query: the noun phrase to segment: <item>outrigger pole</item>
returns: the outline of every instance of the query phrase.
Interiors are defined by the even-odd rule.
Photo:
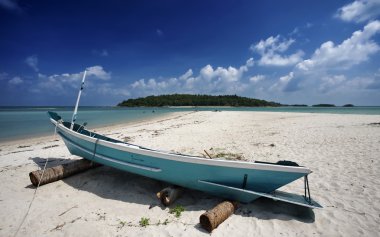
[[[86,71],[85,69],[82,81],[80,90],[78,94],[78,96],[75,107],[74,112],[72,118],[70,129],[73,130],[74,124],[76,120],[77,112],[80,99],[81,93],[84,87],[84,83],[86,75]]]

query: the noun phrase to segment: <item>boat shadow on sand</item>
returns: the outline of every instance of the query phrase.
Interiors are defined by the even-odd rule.
[[[156,193],[169,185],[169,184],[149,178],[118,170],[111,167],[102,166],[97,168],[86,171],[64,179],[61,181],[76,189],[92,193],[102,198],[138,204],[147,205],[151,208],[157,206],[166,209],[156,197]],[[312,209],[266,198],[260,198],[253,202],[248,204],[240,204],[238,209],[234,215],[240,215],[244,217],[252,217],[263,220],[277,219],[286,221],[291,220],[295,220],[305,223],[313,223],[315,220],[315,215]],[[185,189],[184,194],[172,205],[182,205],[186,211],[196,211],[213,209],[214,206],[223,201],[223,199],[195,190]],[[49,158],[48,168],[49,167],[70,162],[70,159],[54,158]],[[42,168],[46,160],[38,157],[30,158]]]

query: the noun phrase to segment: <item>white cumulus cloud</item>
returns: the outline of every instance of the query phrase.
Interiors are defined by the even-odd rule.
[[[379,45],[375,41],[371,40],[373,36],[380,32],[380,21],[374,21],[367,24],[362,31],[360,30],[354,32],[351,37],[345,40],[340,45],[335,45],[332,41],[328,41],[322,44],[313,54],[310,59],[305,60],[296,65],[297,68],[304,71],[309,71],[317,69],[338,68],[347,69],[354,65],[356,65],[368,60],[370,55],[377,53],[380,49]]]
[[[278,81],[273,84],[269,89],[271,91],[275,90],[279,91],[283,91],[286,90],[286,87],[294,77],[294,72],[290,72],[290,73],[284,76],[280,77]]]
[[[104,70],[102,66],[91,66],[93,67],[89,67],[85,70],[87,70],[87,74],[88,76],[92,76],[99,79],[104,80],[109,80],[111,77],[111,73]]]
[[[380,14],[380,1],[378,0],[357,0],[353,2],[342,7],[337,10],[336,17],[337,17],[344,21],[349,22],[356,22],[358,23],[376,19]]]
[[[263,75],[255,75],[257,76],[252,76],[249,80],[250,82],[255,83],[256,83],[265,79],[265,76]]]
[[[271,36],[265,40],[262,40],[255,44],[250,46],[251,51],[256,52],[262,56],[259,61],[259,65],[268,66],[289,66],[294,65],[302,60],[304,53],[301,49],[292,54],[288,55],[281,55],[286,51],[287,51],[292,44],[295,43],[295,39],[283,39],[278,35],[275,37]]]
[[[189,70],[178,78],[181,80],[185,80],[192,76],[193,74],[193,73],[192,69],[189,69]]]
[[[190,68],[187,72],[180,76],[161,80],[153,78],[147,80],[141,79],[134,82],[129,85],[131,93],[136,96],[142,96],[154,94],[154,95],[168,93],[209,93],[213,94],[224,93],[235,93],[243,91],[247,86],[242,80],[244,73],[248,71],[254,64],[253,58],[251,58],[246,61],[246,63],[238,68],[230,66],[226,68],[220,67],[213,68],[211,65],[207,65],[200,69],[199,74],[195,76],[192,70]]]
[[[49,75],[45,75],[41,73],[38,74],[38,82],[29,89],[34,92],[40,92],[42,91],[54,93],[61,93],[63,94],[73,90],[79,88],[80,82],[83,76],[83,72],[76,73],[66,73]],[[97,65],[97,66],[88,67],[87,70],[86,86],[93,85],[100,81],[107,81],[111,79],[111,73],[104,70],[102,66]]]
[[[345,76],[343,75],[334,75],[332,76],[328,76],[322,77],[321,82],[319,86],[319,91],[322,91],[320,92],[325,93],[341,85],[347,80]]]
[[[346,81],[346,87],[353,89],[360,89],[375,90],[379,90],[380,88],[380,68],[379,70],[371,75],[367,76],[363,76],[355,77],[354,79]]]
[[[306,87],[310,89],[315,88],[320,92],[327,92],[333,90],[333,88],[341,87],[345,85],[353,84],[353,82],[347,79],[344,73],[353,68],[353,66],[360,64],[369,60],[371,56],[379,52],[380,51],[380,47],[373,39],[374,36],[380,32],[380,21],[373,21],[364,26],[363,30],[354,31],[351,37],[336,45],[331,41],[324,42],[319,48],[317,48],[311,57],[297,64],[289,74],[278,79],[270,88],[271,90],[288,91],[296,91]],[[366,79],[369,88],[370,87],[374,88],[378,85],[372,80]],[[331,75],[332,72],[340,72],[340,75]],[[356,79],[355,84],[359,85],[359,79]]]

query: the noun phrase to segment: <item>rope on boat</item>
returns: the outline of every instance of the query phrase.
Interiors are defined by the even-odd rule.
[[[93,154],[91,161],[93,162],[94,158],[95,158],[97,146],[99,139],[98,137],[95,142]]]
[[[17,229],[17,230],[13,236],[16,237],[21,228],[25,221],[30,211],[32,205],[35,199],[37,192],[42,180],[43,180],[44,175],[49,158],[49,155],[46,160],[44,165],[43,170],[41,177],[35,190],[31,201],[28,207],[27,211],[24,216],[22,220]],[[57,120],[53,136],[53,142],[55,139],[57,130],[58,122]],[[51,144],[50,148],[54,147],[53,146],[53,144]]]

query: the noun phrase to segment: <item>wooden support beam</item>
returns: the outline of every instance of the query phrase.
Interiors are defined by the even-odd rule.
[[[87,170],[93,168],[101,166],[100,164],[84,159],[80,159],[82,160],[76,160],[72,162],[65,164],[60,165],[46,169],[44,173],[43,172],[43,170],[39,170],[28,173],[31,181],[34,186],[37,186],[41,179],[41,181],[40,185],[42,185],[60,180],[62,179],[73,175]]]

